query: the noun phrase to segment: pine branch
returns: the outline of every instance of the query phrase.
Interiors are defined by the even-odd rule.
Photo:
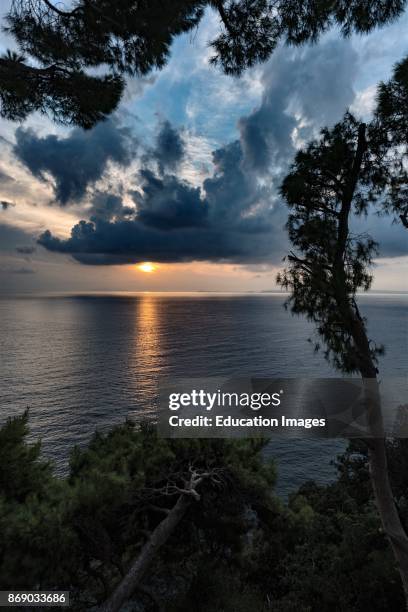
[[[62,17],[66,17],[70,18],[73,17],[79,13],[82,9],[81,7],[77,7],[71,11],[64,11],[60,9],[59,9],[48,0],[42,0],[44,3],[49,9],[57,14]]]

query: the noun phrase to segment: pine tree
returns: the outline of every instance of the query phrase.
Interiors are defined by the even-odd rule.
[[[296,45],[315,40],[332,26],[339,26],[344,36],[354,32],[365,33],[398,17],[405,10],[406,0],[303,1],[299,0],[130,0],[78,0],[66,6],[47,0],[12,0],[11,8],[6,17],[6,31],[14,37],[20,54],[0,57],[0,115],[11,120],[22,120],[35,111],[46,113],[55,121],[89,128],[115,110],[122,96],[126,75],[145,75],[155,69],[160,69],[166,64],[174,38],[197,27],[207,7],[211,6],[219,15],[220,33],[209,43],[215,52],[211,60],[228,74],[239,75],[247,68],[267,59],[280,41]]]
[[[387,196],[382,203],[384,212],[393,214],[408,230],[408,174],[407,170],[408,154],[408,56],[395,66],[392,78],[388,82],[380,84],[378,88],[377,103],[373,121],[370,127],[370,138],[372,142],[372,147],[376,152],[376,162],[381,174],[380,180],[382,180],[387,191]]]
[[[369,424],[368,453],[372,485],[384,530],[390,541],[401,576],[406,598],[408,603],[408,537],[401,523],[389,480],[385,439],[377,378],[377,361],[383,350],[368,338],[365,320],[360,312],[356,298],[357,290],[367,291],[371,284],[370,265],[378,247],[369,235],[355,235],[350,228],[354,216],[361,216],[370,205],[385,198],[382,167],[378,168],[377,143],[369,140],[367,126],[347,113],[342,121],[332,129],[323,129],[320,140],[308,144],[306,149],[298,152],[291,170],[283,182],[281,192],[290,209],[288,224],[289,237],[294,248],[287,257],[288,266],[278,277],[278,283],[291,292],[287,304],[293,314],[303,314],[314,323],[325,350],[325,355],[340,372],[347,373],[358,373],[362,376]]]

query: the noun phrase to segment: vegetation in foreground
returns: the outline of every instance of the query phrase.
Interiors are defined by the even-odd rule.
[[[338,475],[336,481],[324,487],[308,481],[284,503],[274,494],[275,466],[264,462],[260,453],[265,442],[252,440],[159,440],[154,428],[127,423],[104,435],[96,433],[87,448],[72,450],[68,476],[60,479],[53,474],[52,466],[40,456],[40,444],[27,444],[28,414],[8,421],[0,431],[0,582],[2,589],[51,589],[70,590],[73,610],[92,608],[114,609],[119,585],[123,585],[136,561],[143,566],[128,601],[115,608],[139,611],[200,612],[292,611],[356,611],[404,610],[404,599],[399,575],[387,540],[381,528],[371,490],[367,466],[367,451],[363,444],[354,443],[337,461]],[[407,479],[408,445],[404,439],[388,443],[390,473],[402,521],[408,524]],[[181,515],[145,563],[146,548],[163,528],[181,499],[186,500]]]

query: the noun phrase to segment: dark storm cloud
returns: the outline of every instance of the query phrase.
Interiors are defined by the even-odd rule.
[[[344,112],[354,99],[353,81],[357,66],[358,56],[347,40],[329,40],[324,44],[289,51],[287,47],[280,48],[266,65],[262,79],[264,90],[261,105],[252,114],[240,120],[241,141],[246,164],[261,172],[269,171],[272,164],[276,169],[287,166],[294,153],[294,138],[308,139],[312,137],[316,128],[332,124],[340,119]]]
[[[205,224],[208,213],[208,203],[201,198],[201,190],[180,179],[173,175],[156,176],[149,170],[145,169],[140,172],[141,184],[140,191],[133,191],[133,197],[138,210],[137,218],[140,223],[150,227],[166,230],[187,227],[198,227]]]
[[[147,162],[156,161],[158,173],[146,168],[141,171],[139,189],[128,192],[136,204],[136,210],[123,215],[121,198],[99,203],[101,210],[110,210],[109,214],[95,214],[95,202],[90,221],[81,221],[73,227],[70,237],[66,240],[55,237],[48,230],[40,236],[39,243],[51,251],[68,253],[82,263],[105,265],[143,261],[176,262],[200,260],[245,263],[279,263],[288,248],[287,235],[284,228],[288,211],[279,196],[279,186],[292,160],[297,146],[315,136],[319,128],[339,120],[354,99],[353,82],[356,66],[356,55],[348,41],[327,40],[325,44],[300,50],[281,49],[265,67],[263,78],[264,92],[260,106],[239,122],[240,138],[213,151],[213,174],[198,187],[180,179],[173,170],[182,161],[182,148],[176,137],[177,133],[170,124],[162,124],[155,147],[146,158]],[[376,239],[383,237],[382,254],[400,254],[399,238],[387,241],[387,230],[373,223]]]
[[[19,246],[21,247],[16,247],[16,252],[23,255],[32,255],[36,250],[37,249],[33,246]]]
[[[237,140],[213,152],[214,173],[212,177],[205,180],[203,186],[210,208],[211,221],[218,226],[223,226],[227,232],[230,227],[240,228],[244,233],[262,232],[271,229],[271,206],[273,195],[270,188],[262,188],[258,181],[257,175],[245,168],[245,161],[241,142]]]
[[[68,240],[60,240],[47,231],[40,236],[39,243],[51,251],[70,253],[80,262],[88,264],[107,264],[130,263],[151,259],[157,262],[214,261],[255,261],[264,259],[270,251],[268,240],[257,241],[257,247],[245,240],[240,232],[234,231],[227,233],[214,227],[210,228],[180,228],[175,231],[166,231],[147,227],[135,221],[122,221],[111,223],[101,220],[96,223],[82,221],[73,228],[71,236]]]
[[[241,143],[237,141],[215,151],[213,155],[214,173],[212,177],[203,182],[203,191],[172,175],[156,176],[149,170],[143,170],[141,191],[133,194],[137,209],[137,215],[131,219],[110,222],[101,218],[90,222],[82,221],[75,226],[68,241],[53,236],[49,231],[40,236],[39,243],[50,251],[70,253],[80,262],[90,264],[107,264],[132,263],[148,259],[159,262],[208,261],[223,261],[243,263],[279,260],[286,245],[286,235],[283,228],[287,216],[282,207],[271,207],[273,199],[271,192],[258,185],[255,174],[244,171]]]
[[[142,195],[134,196],[138,206],[138,213],[136,218],[111,222],[101,219],[91,222],[81,221],[74,227],[68,240],[61,240],[47,231],[40,236],[39,243],[50,251],[69,253],[82,263],[91,264],[108,264],[133,263],[147,259],[158,262],[215,261],[246,263],[279,260],[286,245],[286,234],[283,229],[286,215],[282,207],[271,208],[265,213],[265,189],[256,187],[253,176],[248,177],[239,169],[242,153],[238,142],[214,152],[215,173],[212,179],[204,182],[203,194],[196,188],[171,176],[157,178],[150,172],[144,171],[145,184]],[[261,212],[252,209],[261,206]]]
[[[4,211],[9,209],[10,208],[15,206],[15,204],[8,201],[2,200],[0,202],[1,209],[4,210]]]
[[[78,128],[72,130],[68,136],[64,138],[55,135],[39,136],[31,129],[25,129],[21,127],[16,130],[16,143],[14,149],[14,154],[31,172],[36,177],[46,181],[51,177],[54,182],[55,197],[61,205],[65,205],[70,201],[78,201],[84,196],[88,186],[93,184],[101,178],[110,160],[125,167],[130,163],[135,152],[135,142],[128,128],[120,126],[117,120],[111,120],[100,123],[89,132]]]
[[[90,218],[93,222],[98,219],[103,219],[108,220],[122,218],[132,214],[134,210],[124,205],[122,196],[108,191],[95,190],[95,191],[92,195],[92,206],[90,212]]]
[[[151,154],[152,158],[157,161],[159,170],[162,174],[167,171],[175,171],[185,154],[185,146],[183,138],[178,131],[170,122],[166,120],[161,123],[159,131],[157,135],[155,146]]]

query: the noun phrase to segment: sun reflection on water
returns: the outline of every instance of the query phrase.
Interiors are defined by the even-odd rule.
[[[150,399],[151,409],[153,413],[156,404],[159,378],[163,375],[164,363],[164,358],[161,343],[161,331],[162,324],[160,312],[160,301],[154,296],[147,294],[138,298],[135,302],[135,323],[133,337],[133,349],[131,357],[131,371],[135,373],[130,382],[137,399],[140,398],[140,403],[146,406],[146,398]],[[139,375],[143,371],[143,378]]]

